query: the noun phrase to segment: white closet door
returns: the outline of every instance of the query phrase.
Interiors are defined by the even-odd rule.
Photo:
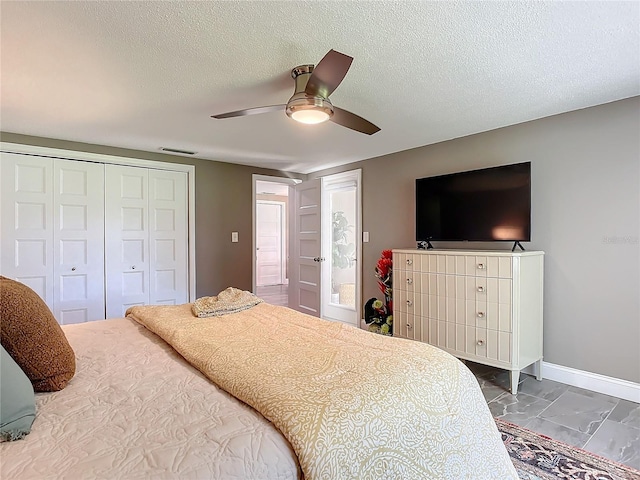
[[[29,286],[52,308],[54,302],[53,257],[53,161],[49,158],[6,153],[1,153],[0,173],[1,223],[0,227],[1,237],[0,271],[2,275],[19,281]]]
[[[188,283],[187,266],[188,262],[187,197],[187,173],[156,170],[149,170],[149,237],[150,259],[150,304],[174,305],[188,302]]]
[[[57,159],[54,163],[54,263],[53,267],[54,281],[54,304],[53,313],[60,324],[78,323],[105,318],[104,293],[104,165],[94,163]]]
[[[105,165],[105,238],[106,280],[107,284],[106,295],[106,310],[107,318],[122,317],[129,306],[149,304],[149,293],[149,254],[148,215],[149,211],[148,182],[149,170],[144,168],[110,165]]]

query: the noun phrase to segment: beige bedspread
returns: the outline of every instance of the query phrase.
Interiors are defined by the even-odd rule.
[[[518,479],[474,376],[461,362],[441,350],[422,343],[372,334],[338,323],[328,322],[284,308],[263,303],[243,312],[215,318],[196,318],[191,311],[191,305],[133,307],[127,313],[168,342],[190,362],[218,385],[257,410],[274,423],[292,445],[307,480],[389,479],[456,479]]]

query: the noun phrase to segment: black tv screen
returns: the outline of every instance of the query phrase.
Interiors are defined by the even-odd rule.
[[[416,241],[530,241],[531,229],[531,162],[522,163],[440,176],[416,179]]]

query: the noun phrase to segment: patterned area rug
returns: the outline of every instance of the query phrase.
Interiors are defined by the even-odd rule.
[[[521,480],[640,480],[640,472],[630,467],[620,464],[523,428],[513,424],[495,419],[504,443],[515,466]]]

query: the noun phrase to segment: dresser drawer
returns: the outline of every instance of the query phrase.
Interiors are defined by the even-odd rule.
[[[422,258],[419,254],[401,253],[396,253],[393,257],[393,261],[394,269],[398,269],[408,271],[421,271],[421,262]]]
[[[420,341],[427,341],[423,336],[423,324],[425,324],[428,330],[428,323],[423,321],[421,317],[409,312],[399,311],[394,307],[394,336]]]
[[[393,286],[394,290],[398,290],[419,292],[422,291],[422,274],[419,272],[402,269],[393,271]]]
[[[467,327],[466,332],[466,353],[477,357],[484,358],[503,363],[510,364],[512,359],[512,337],[510,333],[502,332],[481,328]]]

